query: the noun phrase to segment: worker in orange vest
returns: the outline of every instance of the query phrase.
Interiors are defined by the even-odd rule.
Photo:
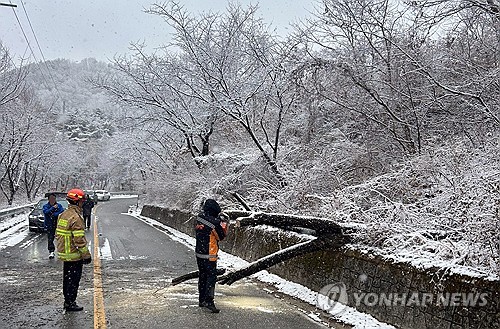
[[[208,308],[213,313],[219,313],[220,311],[215,305],[214,301],[215,289],[215,285],[217,277],[216,271],[219,246],[218,242],[223,240],[227,234],[227,222],[221,219],[221,209],[218,203],[212,199],[208,199],[204,202],[202,212],[198,215],[195,226],[196,234],[196,249],[195,249],[199,274],[198,290],[199,292],[199,306]]]

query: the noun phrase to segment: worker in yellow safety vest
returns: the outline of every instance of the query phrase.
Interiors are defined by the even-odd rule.
[[[83,307],[77,305],[76,300],[78,290],[83,268],[83,264],[91,264],[91,255],[87,246],[87,241],[85,237],[85,228],[82,216],[82,207],[85,200],[84,198],[85,194],[81,189],[71,189],[67,194],[67,198],[69,205],[67,209],[59,215],[56,229],[57,249],[58,259],[63,261],[63,281],[64,309],[69,312],[74,311],[82,311]]]

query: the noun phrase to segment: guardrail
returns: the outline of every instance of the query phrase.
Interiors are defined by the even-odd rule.
[[[111,196],[116,195],[136,195],[139,193],[135,191],[110,191],[110,194]]]
[[[29,204],[21,206],[11,208],[3,210],[0,210],[0,221],[5,218],[11,217],[22,213],[28,210],[29,210],[29,208],[37,204],[35,203],[31,203],[33,204]]]

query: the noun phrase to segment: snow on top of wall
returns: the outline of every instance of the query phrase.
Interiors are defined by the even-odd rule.
[[[256,229],[257,229],[277,234],[278,233],[284,235],[288,237],[296,237],[301,239],[302,240],[314,240],[315,238],[314,236],[307,234],[300,233],[292,231],[286,231],[276,227],[265,225],[256,225],[258,226],[253,226],[249,228]]]
[[[500,277],[496,275],[482,271],[478,269],[453,263],[453,261],[442,260],[415,254],[408,251],[402,250],[392,253],[387,253],[380,249],[358,245],[349,245],[345,247],[373,257],[378,256],[386,260],[392,261],[394,263],[402,263],[409,264],[418,269],[425,270],[442,271],[443,274],[453,274],[474,278],[478,278],[490,281],[499,281]]]

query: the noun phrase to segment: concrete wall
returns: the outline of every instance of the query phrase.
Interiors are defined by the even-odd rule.
[[[389,323],[399,328],[463,329],[468,328],[500,328],[500,282],[455,274],[447,274],[443,269],[421,270],[404,263],[396,263],[376,255],[372,255],[355,250],[331,251],[326,250],[302,256],[273,267],[269,271],[284,278],[301,284],[315,291],[320,291],[325,285],[341,282],[345,284],[350,306],[356,307],[360,311],[368,313],[381,321]],[[261,228],[239,228],[231,227],[228,237],[221,245],[221,249],[249,261],[257,259],[304,240],[300,235],[279,230],[265,230]],[[193,222],[191,213],[145,205],[141,215],[152,218],[187,234],[193,235]],[[447,293],[462,293],[485,294],[486,305],[466,306],[461,305],[453,306],[436,305],[436,296]],[[389,295],[390,293],[407,294],[417,294],[418,300],[422,301],[422,294],[432,294],[433,301],[425,304],[399,301],[396,306],[380,305],[374,298],[380,298],[381,294]],[[359,305],[355,305],[355,293],[359,297],[362,293],[370,294],[373,298],[363,299]]]

